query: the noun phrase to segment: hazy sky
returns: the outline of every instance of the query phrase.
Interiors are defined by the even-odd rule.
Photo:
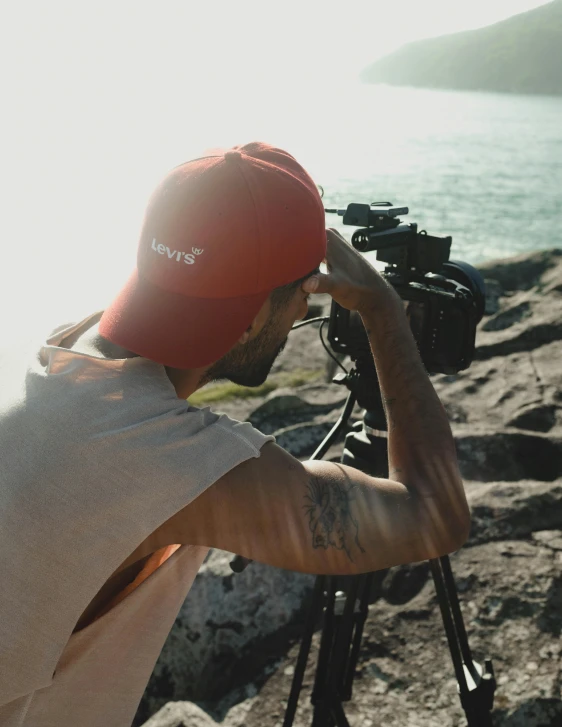
[[[410,40],[480,27],[543,4],[544,0],[359,0],[342,2],[307,0],[275,2],[248,0],[213,2],[202,0],[198,2],[162,0],[126,2],[119,0],[28,2],[3,3],[2,22],[2,51],[17,82],[20,78],[55,81],[51,74],[60,74],[58,81],[63,85],[63,79],[80,85],[99,82],[98,90],[108,91],[133,74],[137,80],[134,89],[123,89],[128,96],[139,90],[139,85],[163,83],[166,91],[176,82],[197,80],[214,83],[276,81],[321,76],[341,78],[358,71],[369,62]]]
[[[326,117],[341,117],[341,125],[353,110],[353,89],[359,71],[372,60],[411,40],[479,27],[546,3],[539,0],[349,0],[338,2],[309,0],[196,2],[95,0],[16,2],[3,2],[0,14],[0,74],[2,107],[0,143],[4,265],[0,269],[0,304],[54,277],[65,280],[71,294],[94,285],[87,271],[112,270],[109,254],[123,263],[125,253],[130,256],[146,197],[163,171],[193,156],[205,147],[238,143],[257,138],[274,141],[301,137],[322,131]],[[26,293],[30,309],[38,304]],[[41,305],[48,308],[55,291]]]
[[[178,149],[162,154],[162,143],[183,133],[187,157],[202,147],[246,141],[280,120],[297,125],[305,115],[319,114],[313,123],[322,124],[322,112],[309,101],[326,96],[325,114],[341,113],[353,100],[353,83],[363,66],[410,40],[483,26],[545,3],[541,0],[350,0],[335,3],[331,0],[231,1],[111,0],[4,2],[0,14],[0,74],[3,106],[1,143],[10,168],[21,166],[22,159],[53,174],[58,163],[61,177],[77,172],[73,165],[65,169],[70,156],[87,149],[96,168],[105,161],[115,168],[138,157],[138,138],[144,138],[149,158],[154,150],[162,169],[177,162]],[[152,166],[152,159],[144,159],[144,168]]]

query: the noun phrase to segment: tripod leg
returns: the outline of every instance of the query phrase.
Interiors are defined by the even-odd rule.
[[[330,694],[330,680],[335,634],[337,629],[335,611],[336,594],[337,586],[335,577],[327,577],[326,582],[326,602],[324,610],[324,619],[321,639],[317,663],[315,679],[311,697],[311,702],[313,706],[313,717],[311,727],[333,727],[334,723],[331,715]]]
[[[283,723],[283,727],[291,727],[293,723],[296,710],[301,689],[311,644],[316,619],[321,609],[323,595],[326,578],[323,576],[318,576],[315,581],[311,605],[308,612],[304,630],[298,655],[284,719]]]
[[[442,572],[439,559],[431,559],[429,562],[438,598],[440,608],[455,672],[461,695],[468,692],[468,688],[464,672],[461,654],[451,614]]]
[[[348,727],[348,722],[341,702],[351,699],[351,688],[361,641],[363,625],[368,609],[369,585],[372,579],[372,573],[348,578],[342,586],[347,595],[343,604],[343,593],[338,597],[336,590],[338,585],[336,580],[333,585],[333,594],[328,601],[327,615],[329,606],[333,606],[333,613],[326,621],[321,650],[318,661],[317,677],[313,694],[314,714],[313,727]]]
[[[332,707],[332,716],[334,723],[338,727],[350,727],[349,723],[345,714],[341,701],[335,700]]]
[[[454,622],[459,644],[464,662],[475,680],[476,675],[471,652],[461,610],[453,574],[448,556],[444,556],[440,558],[444,582]]]
[[[334,577],[328,577],[326,580],[326,603],[324,611],[324,621],[317,663],[315,681],[311,697],[311,701],[314,706],[325,702],[325,698],[329,676],[329,670],[333,651],[334,637],[334,633],[336,626],[334,609],[336,597],[336,586]]]
[[[312,696],[314,708],[312,727],[349,727],[341,702],[341,684],[345,675],[345,668],[349,658],[349,645],[351,641],[357,592],[360,577],[354,577],[349,580],[344,605],[343,600],[344,592],[338,592],[338,578],[329,578],[324,627],[318,660],[316,678]]]
[[[357,597],[364,580],[364,576],[354,576],[348,581],[346,598],[343,612],[338,615],[333,642],[333,651],[331,659],[332,664],[330,678],[328,682],[328,697],[337,693],[340,700],[342,696],[342,690],[350,657],[350,650],[354,628],[356,621],[356,611]]]
[[[461,702],[468,721],[468,727],[492,727],[493,723],[491,715],[496,684],[491,661],[487,660],[483,669],[472,660],[452,573],[450,563],[447,558],[442,572],[443,558],[431,560],[430,564],[457,679]],[[466,642],[466,647],[461,656],[462,637]],[[466,661],[463,665],[463,655]]]
[[[346,669],[342,686],[342,699],[348,701],[351,699],[353,682],[355,674],[355,670],[359,655],[364,625],[368,614],[368,601],[374,574],[375,573],[368,573],[361,577],[362,581],[360,587],[359,604],[359,609],[356,615],[352,646],[348,661],[346,665]]]

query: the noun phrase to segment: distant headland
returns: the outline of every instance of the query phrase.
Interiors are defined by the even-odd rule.
[[[480,91],[487,91],[529,94],[562,95],[562,0],[555,1],[483,28],[410,43],[371,64],[361,72],[360,79],[366,83],[387,83],[392,85]]]

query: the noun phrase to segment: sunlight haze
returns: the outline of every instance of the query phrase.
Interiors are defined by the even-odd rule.
[[[4,336],[13,334],[23,324],[54,325],[104,303],[134,265],[137,234],[148,195],[165,170],[195,156],[207,147],[226,146],[259,139],[285,147],[298,158],[320,184],[335,177],[352,178],[360,167],[375,163],[387,174],[402,163],[383,144],[374,162],[365,147],[377,139],[396,138],[408,109],[381,105],[380,116],[368,128],[361,120],[357,75],[367,64],[410,41],[484,26],[545,3],[532,0],[423,0],[323,2],[114,2],[34,2],[4,3],[0,16],[0,45],[3,105],[0,177],[3,195],[3,262],[0,275]],[[419,124],[434,124],[421,113]]]

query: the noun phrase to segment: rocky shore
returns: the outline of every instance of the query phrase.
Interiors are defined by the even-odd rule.
[[[469,638],[477,662],[492,657],[498,682],[494,713],[495,727],[554,727],[562,725],[561,671],[562,587],[562,250],[553,249],[481,265],[488,289],[486,314],[478,328],[476,358],[469,370],[453,376],[435,375],[432,381],[449,415],[456,440],[460,466],[472,512],[471,536],[465,547],[451,558]],[[215,550],[204,565],[168,639],[141,703],[135,724],[150,727],[257,727],[281,725],[313,578],[253,563],[241,574],[231,573],[229,554]],[[345,710],[352,727],[461,727],[465,722],[428,565],[423,562],[391,569],[375,582],[352,697]],[[279,443],[301,459],[309,456],[339,415],[346,391],[320,379],[292,390],[277,390],[262,399],[239,399],[213,407],[241,419],[248,419],[265,432],[275,432]],[[312,325],[294,332],[275,370],[326,369],[326,357]],[[314,639],[295,727],[311,724],[310,688],[318,651],[318,632]],[[327,454],[337,459],[341,443]]]

